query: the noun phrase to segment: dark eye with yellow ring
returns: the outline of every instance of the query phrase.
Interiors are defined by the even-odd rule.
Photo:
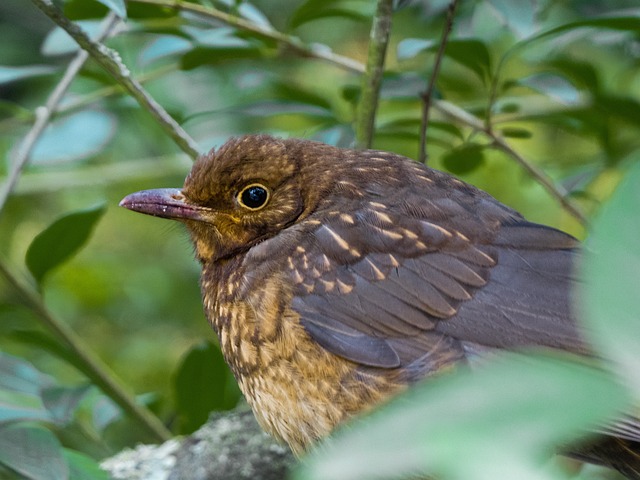
[[[262,185],[258,184],[250,184],[242,189],[237,196],[238,201],[240,205],[250,210],[258,210],[265,206],[270,197],[268,189]]]

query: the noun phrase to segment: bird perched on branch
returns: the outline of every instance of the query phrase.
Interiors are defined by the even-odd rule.
[[[574,282],[572,270],[580,245],[574,238],[558,230],[526,221],[521,215],[476,188],[403,157],[382,151],[341,149],[315,142],[258,135],[233,139],[196,161],[182,189],[149,190],[128,195],[120,205],[138,212],[181,221],[188,227],[202,271],[201,284],[205,312],[218,336],[222,352],[262,427],[300,454],[351,416],[372,408],[421,379],[448,370],[498,349],[540,346],[588,355],[590,351],[571,313],[569,290]],[[619,467],[629,459],[604,460],[595,449],[589,458]],[[635,425],[637,437],[627,438],[627,445],[640,442],[640,429]]]

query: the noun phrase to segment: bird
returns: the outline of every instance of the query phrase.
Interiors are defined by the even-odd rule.
[[[205,314],[216,333],[224,357],[261,426],[299,456],[350,419],[371,410],[415,384],[465,365],[475,365],[498,351],[537,347],[586,356],[594,355],[572,309],[571,292],[577,281],[574,267],[581,256],[581,242],[561,230],[527,221],[522,215],[481,190],[454,177],[397,154],[375,150],[344,149],[309,140],[278,138],[264,134],[235,137],[196,160],[182,187],[146,190],[128,195],[119,204],[129,210],[182,222],[189,232],[202,271],[200,283]],[[602,441],[602,448],[590,447],[577,454],[585,459],[617,468],[632,478],[640,478],[640,423],[630,420]]]

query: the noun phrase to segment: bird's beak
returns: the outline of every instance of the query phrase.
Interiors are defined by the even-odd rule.
[[[180,220],[202,220],[202,208],[196,205],[188,204],[180,189],[166,188],[162,189],[145,190],[133,193],[127,196],[120,202],[120,206],[136,212],[164,218]]]

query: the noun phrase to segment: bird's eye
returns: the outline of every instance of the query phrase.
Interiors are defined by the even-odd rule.
[[[258,184],[250,184],[242,189],[237,196],[238,201],[240,205],[250,210],[258,210],[265,206],[270,197],[268,189],[262,185]]]

